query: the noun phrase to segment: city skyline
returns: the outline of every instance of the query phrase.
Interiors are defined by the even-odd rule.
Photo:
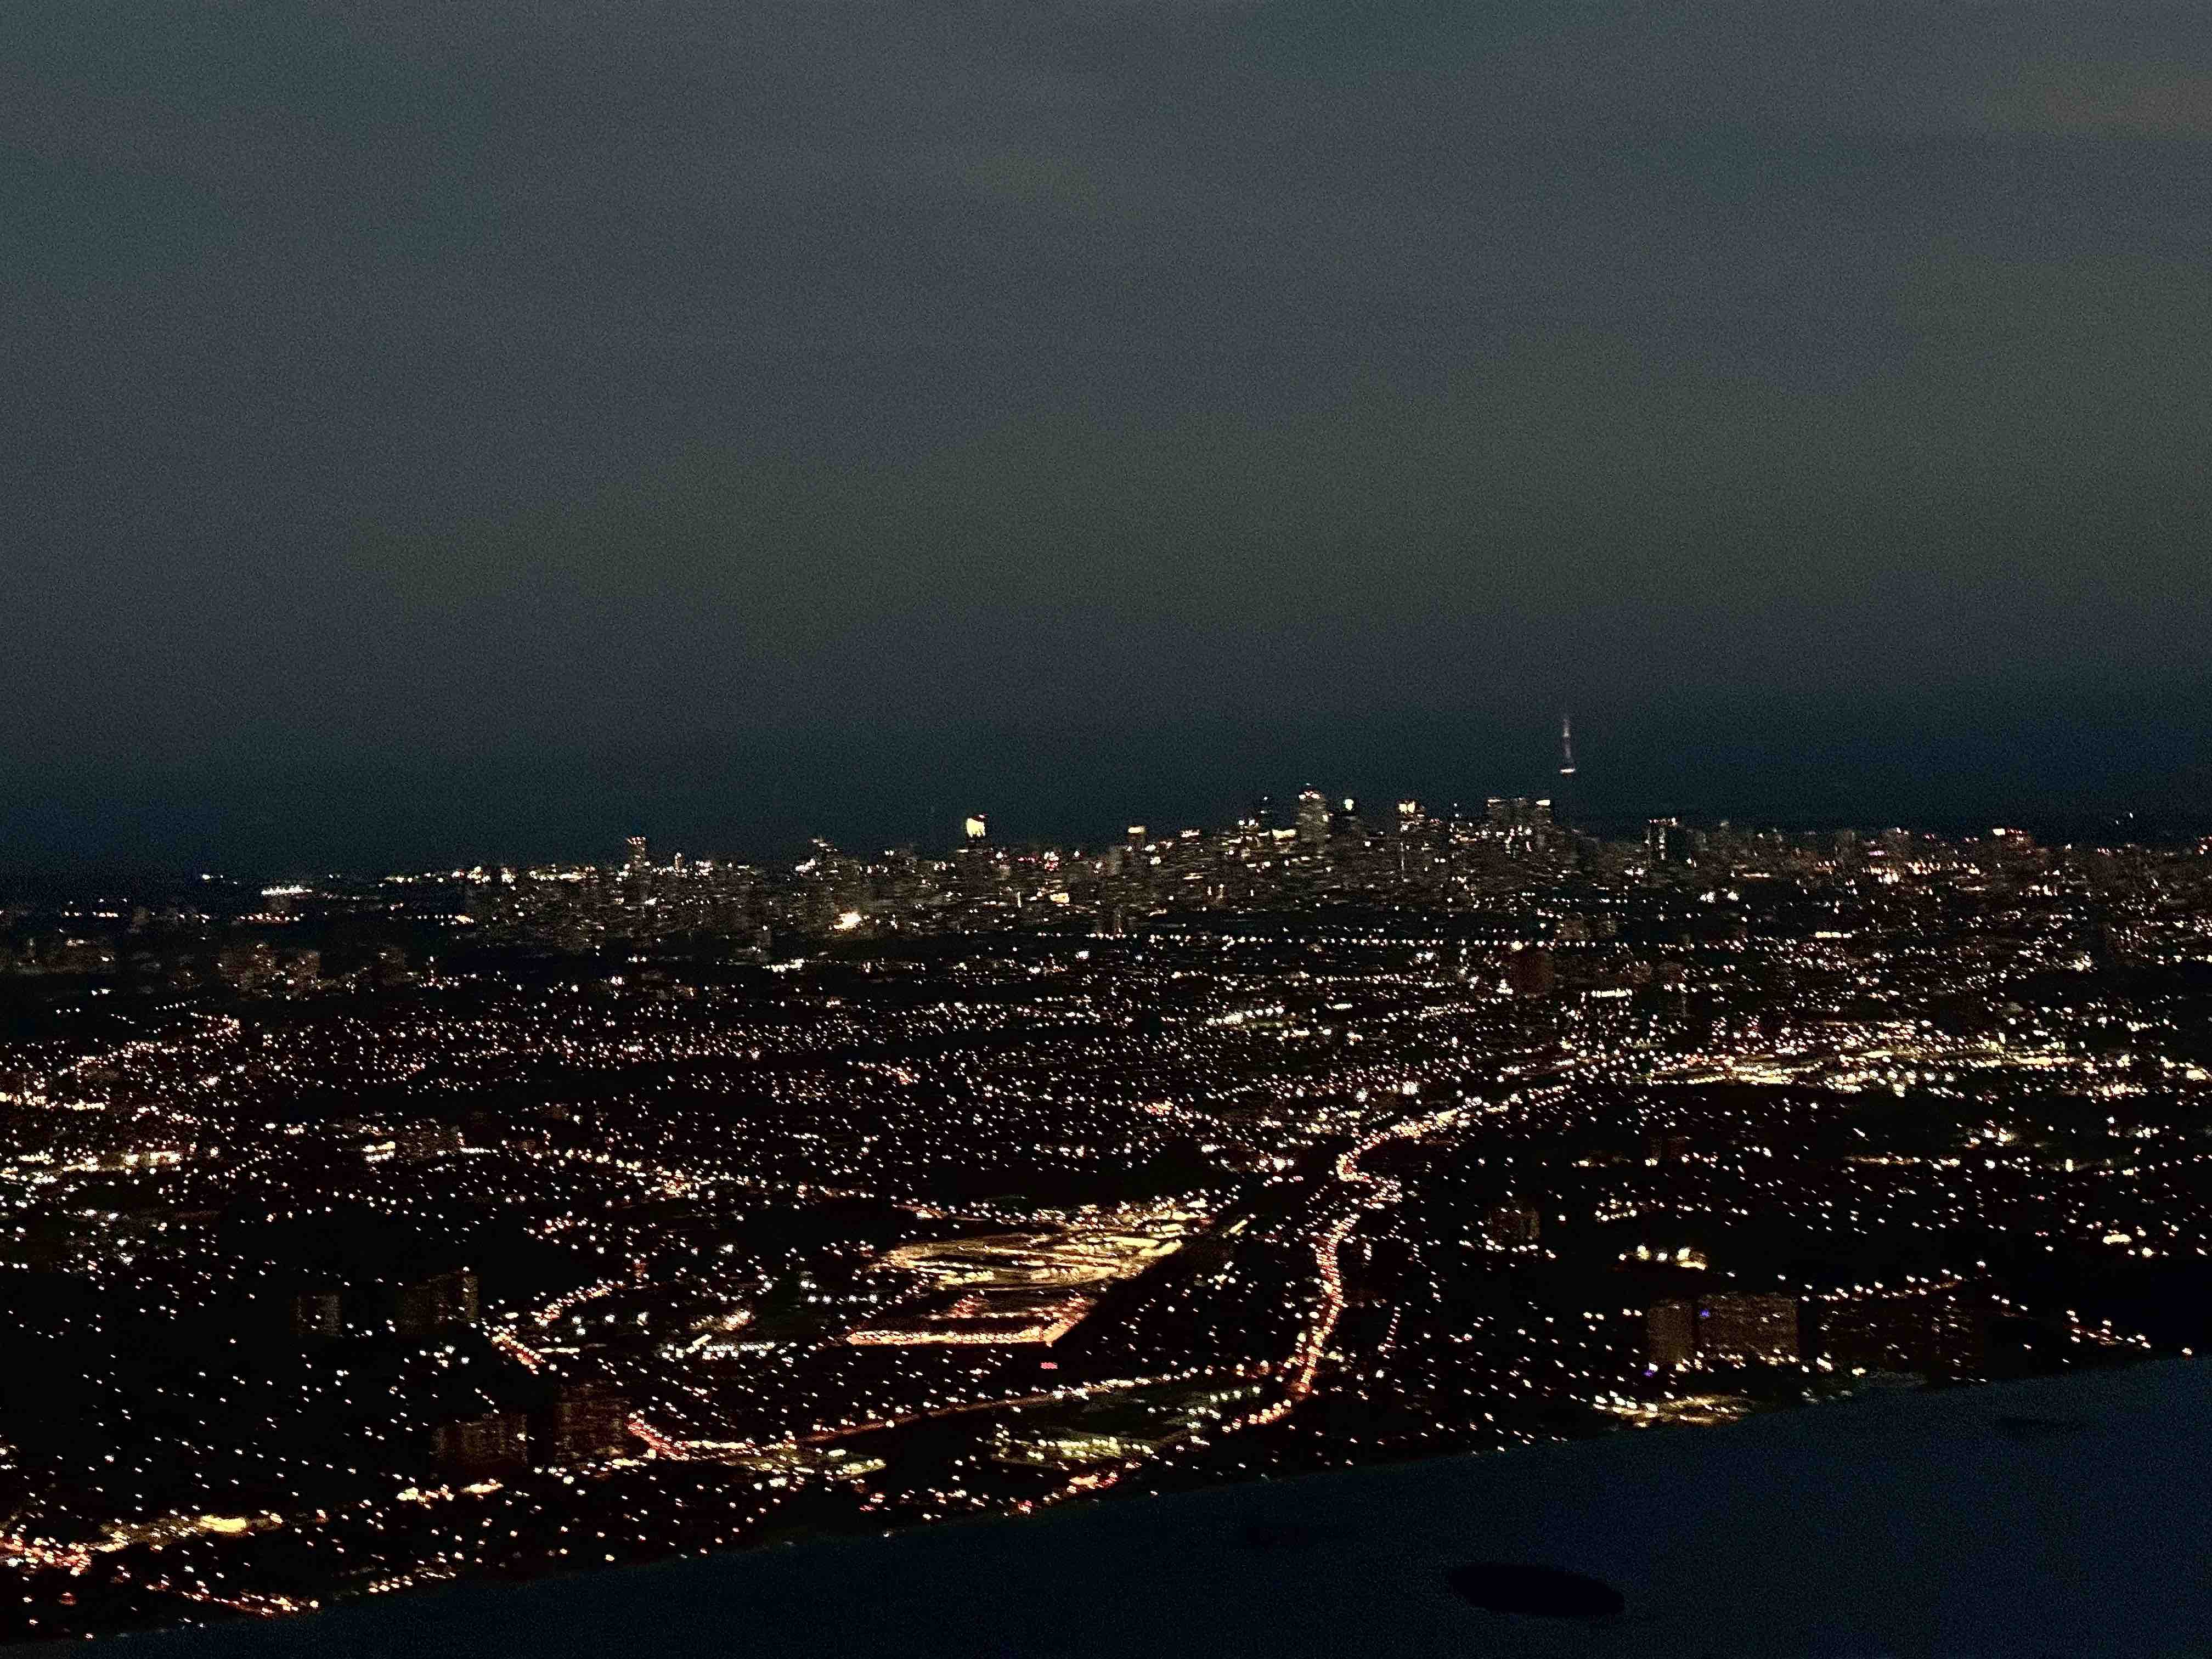
[[[451,1652],[745,1650],[902,1644],[965,1653],[1668,1651],[1948,1651],[2036,1630],[2058,1651],[2155,1647],[2203,1598],[2127,1606],[2128,1569],[2212,1550],[2175,1464],[2212,1339],[2212,38],[2203,0],[574,0],[507,6],[380,0],[6,0],[0,25],[0,1649],[131,1637],[157,1654],[412,1644]]]
[[[2046,842],[2016,828],[1803,831],[1660,818],[1602,837],[1561,823],[1544,796],[1498,796],[1456,816],[1405,793],[1359,807],[1314,779],[1226,824],[1133,823],[1080,849],[1023,844],[977,799],[930,854],[815,848],[792,865],[685,858],[627,824],[586,866],[450,869],[0,901],[0,1297],[18,1358],[0,1395],[0,1639],[94,1636],[222,1618],[293,1619],[446,1584],[513,1583],[724,1552],[1135,1500],[1154,1495],[1411,1459],[1512,1456],[1654,1429],[1723,1436],[1747,1419],[1880,1396],[1885,1419],[1994,1382],[2105,1370],[2211,1347],[2212,842]]]
[[[1402,714],[1291,726],[1257,717],[1166,726],[974,726],[921,739],[897,727],[672,749],[648,731],[627,750],[559,763],[504,754],[489,743],[471,757],[362,754],[337,770],[303,771],[281,756],[254,768],[195,767],[171,776],[104,769],[43,796],[27,784],[0,804],[0,872],[43,882],[173,877],[213,867],[270,872],[448,866],[457,859],[587,860],[635,820],[661,840],[759,859],[795,855],[817,835],[851,846],[937,845],[976,799],[994,800],[1001,828],[1030,840],[1097,841],[1136,817],[1200,823],[1232,819],[1251,798],[1327,776],[1344,793],[1374,800],[1407,787],[1438,802],[1565,790],[1585,823],[1627,829],[1650,815],[1753,820],[1806,829],[1900,823],[1957,832],[2013,821],[2062,838],[2132,832],[2181,838],[2212,830],[2211,696],[2201,712],[2185,684],[2157,696],[2113,701],[2060,696],[2021,708],[1993,696],[1966,718],[1939,719],[1916,700],[1876,702],[1856,738],[1826,699],[1764,700],[1686,709],[1668,703],[1573,721],[1577,773],[1560,776],[1561,744],[1545,716]]]
[[[437,839],[577,844],[612,830],[589,803],[638,800],[683,836],[915,836],[992,771],[1037,780],[1029,820],[1061,835],[1121,811],[1214,812],[1206,780],[1342,775],[1378,747],[1398,774],[1471,795],[1549,759],[1526,739],[1571,705],[1591,773],[1626,809],[1825,816],[1821,777],[1905,820],[2063,798],[2205,807],[2203,471],[2212,252],[2199,208],[2208,77],[2197,16],[2161,0],[1962,11],[1891,0],[1840,12],[1729,0],[1667,25],[1624,0],[1506,0],[1478,11],[1324,0],[762,10],[686,0],[473,17],[355,3],[214,14],[29,0],[10,41],[26,163],[5,185],[15,397],[0,479],[14,645],[0,660],[0,864],[197,862],[223,845],[350,865]]]

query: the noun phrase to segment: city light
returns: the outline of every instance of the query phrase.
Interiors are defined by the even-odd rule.
[[[2031,835],[1792,834],[1658,820],[1619,839],[1580,831],[1536,797],[1434,812],[1406,795],[1370,823],[1354,798],[1315,789],[1218,830],[1130,828],[1092,848],[994,840],[973,816],[946,857],[814,848],[782,866],[623,844],[605,863],[331,876],[17,908],[0,933],[0,972],[28,1015],[0,1047],[0,1275],[21,1384],[0,1407],[0,1472],[20,1495],[0,1540],[23,1585],[18,1634],[84,1635],[224,1613],[269,1617],[465,1579],[511,1579],[758,1545],[799,1529],[861,1533],[1432,1454],[1491,1453],[1598,1433],[1700,1428],[1877,1389],[1942,1387],[2201,1347],[2212,1257],[2212,1054],[2196,1000],[2212,963],[2212,853],[2201,847],[2043,847]]]

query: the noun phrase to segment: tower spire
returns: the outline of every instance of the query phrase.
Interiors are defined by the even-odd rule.
[[[1576,766],[1572,747],[1571,716],[1563,711],[1561,733],[1562,756],[1559,774],[1562,777],[1570,777],[1575,775]]]

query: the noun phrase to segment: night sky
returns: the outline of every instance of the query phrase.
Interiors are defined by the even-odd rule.
[[[2212,811],[2207,449],[2212,430],[2212,21],[2202,3],[1285,0],[9,0],[0,20],[0,866],[288,867],[608,853],[632,828],[691,851],[772,851],[801,833],[939,847],[976,805],[1015,837],[1205,820],[1298,784],[1443,801],[1545,787],[1562,706],[1575,708],[1589,813],[1672,810],[1830,822],[2125,805]]]

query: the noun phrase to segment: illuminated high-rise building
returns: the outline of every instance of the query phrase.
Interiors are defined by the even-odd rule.
[[[528,1424],[527,1447],[532,1460],[539,1463],[555,1465],[583,1463],[616,1455],[623,1449],[629,1435],[627,1401],[610,1382],[586,1381],[562,1385],[554,1398],[532,1414]]]
[[[1795,1364],[1801,1357],[1798,1304],[1783,1296],[1723,1293],[1692,1301],[1666,1301],[1653,1304],[1646,1315],[1648,1351],[1654,1364],[1677,1368],[1694,1364]]]
[[[626,839],[627,857],[621,876],[619,901],[635,917],[641,913],[651,891],[651,878],[647,837],[633,835]],[[632,924],[624,924],[624,931]]]
[[[1955,1287],[1949,1290],[1911,1295],[1842,1297],[1817,1304],[1821,1352],[1839,1368],[1942,1373],[1972,1370],[1982,1363],[1986,1350],[1990,1310],[1987,1299]]]
[[[988,840],[988,825],[987,817],[981,813],[970,813],[964,818],[964,840],[970,844],[981,843]]]
[[[1708,1298],[1699,1305],[1698,1350],[1701,1357],[1734,1363],[1795,1363],[1800,1357],[1798,1306],[1793,1298],[1771,1295],[1723,1294]]]
[[[1310,852],[1317,852],[1326,846],[1328,836],[1330,813],[1327,799],[1316,790],[1309,787],[1301,791],[1297,804],[1297,838],[1302,846]]]
[[[1697,1310],[1694,1304],[1677,1299],[1656,1303],[1646,1311],[1647,1348],[1652,1364],[1674,1370],[1692,1364],[1697,1353]]]
[[[1553,801],[1548,798],[1490,798],[1486,804],[1486,819],[1491,829],[1504,830],[1534,830],[1550,828],[1553,823]]]

